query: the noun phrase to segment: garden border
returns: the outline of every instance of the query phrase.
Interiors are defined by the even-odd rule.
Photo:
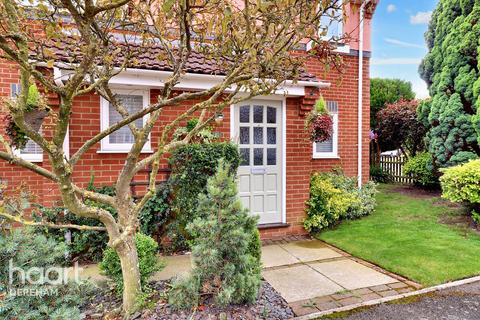
[[[473,277],[464,279],[446,283],[431,287],[426,288],[411,292],[383,298],[367,301],[343,307],[336,308],[307,315],[293,318],[295,320],[312,320],[324,316],[340,312],[350,311],[361,307],[365,307],[378,305],[383,303],[405,298],[415,296],[421,295],[442,290],[459,286],[476,282],[480,281],[480,276],[475,276]]]

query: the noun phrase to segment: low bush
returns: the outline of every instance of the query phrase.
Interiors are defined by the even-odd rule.
[[[65,282],[61,281],[63,276],[54,272],[47,272],[51,283],[41,283],[38,272],[32,272],[35,283],[23,283],[19,277],[19,272],[15,272],[10,281],[10,265],[20,268],[26,272],[35,268],[42,268],[41,270],[59,266],[62,261],[66,249],[65,245],[30,229],[14,229],[11,233],[5,234],[0,233],[0,292],[5,294],[0,297],[0,319],[81,319],[79,307],[85,302],[93,291],[93,286],[86,282],[75,282],[71,281]],[[39,294],[12,294],[26,289]]]
[[[461,202],[466,204],[470,208],[472,212],[480,212],[480,159],[472,160],[462,165],[449,168],[443,170],[443,174],[440,180],[442,191],[442,197],[454,202]]]
[[[50,237],[54,237],[59,242],[66,244],[69,255],[69,260],[79,260],[91,262],[98,262],[102,259],[102,254],[106,247],[108,240],[108,236],[106,232],[102,232],[90,230],[78,230],[56,229],[51,229],[43,227],[38,227],[37,231]],[[62,207],[49,207],[37,206],[38,212],[33,214],[35,219],[58,224],[72,224],[94,226],[102,226],[98,220],[94,219],[79,217]],[[96,187],[90,186],[89,189],[107,195],[114,195],[115,189],[110,186]],[[90,200],[86,200],[89,205],[93,205],[104,209],[116,216],[116,212],[114,208],[108,205],[98,203]]]
[[[376,165],[372,165],[371,167],[370,165],[370,177],[374,182],[379,183],[388,183],[392,181],[392,178],[390,174],[382,169],[380,166]]]
[[[158,248],[157,242],[153,238],[138,232],[135,237],[135,241],[137,249],[140,274],[140,276],[142,287],[146,285],[150,277],[153,273],[161,270],[165,265],[159,261],[157,256]],[[116,290],[119,295],[123,292],[123,280],[120,259],[117,253],[111,248],[107,248],[103,254],[103,258],[99,265],[101,272],[112,280]]]
[[[142,209],[139,215],[140,225],[140,232],[147,235],[154,237],[160,236],[170,216],[171,210],[171,187],[168,181],[159,186],[155,195],[149,199]]]
[[[347,177],[340,172],[332,173],[315,173],[311,176],[310,187],[310,197],[306,203],[307,207],[306,209],[307,217],[304,221],[304,226],[307,231],[311,233],[319,232],[323,229],[334,225],[343,219],[355,219],[370,214],[374,210],[376,202],[375,203],[376,185],[372,182],[368,182],[359,190],[357,186],[357,182],[356,178]]]
[[[197,216],[194,221],[189,224],[187,228],[194,237],[194,244],[192,252],[194,267],[191,273],[187,278],[175,280],[169,295],[169,303],[178,308],[189,308],[210,302],[223,306],[242,303],[252,303],[256,300],[261,282],[261,264],[260,260],[261,250],[257,227],[258,217],[251,216],[242,206],[237,193],[236,183],[229,167],[221,162],[215,175],[208,180],[207,193],[200,195],[197,210]]]
[[[229,171],[233,173],[237,171],[240,161],[240,157],[237,144],[229,142],[215,142],[211,143],[205,143],[189,144],[181,147],[173,151],[169,161],[170,166],[172,170],[169,180],[173,197],[171,207],[171,218],[166,232],[172,243],[171,250],[189,249],[192,237],[186,229],[186,225],[190,222],[194,220],[197,215],[198,199],[198,195],[205,192],[208,179],[213,176],[216,172],[218,160],[223,158],[229,165]]]
[[[438,186],[439,182],[438,178],[439,176],[438,171],[434,167],[432,157],[429,153],[421,153],[411,158],[404,164],[404,173],[412,176],[416,185],[427,188],[433,188]]]
[[[38,226],[37,231],[48,236],[53,237],[58,241],[66,244],[69,255],[67,261],[78,260],[89,262],[97,262],[101,261],[104,249],[105,251],[108,240],[108,233],[89,230],[79,230],[51,229]],[[168,183],[159,186],[157,192],[144,206],[139,214],[140,232],[150,236],[156,236],[161,232],[163,227],[168,219],[170,214],[171,189]],[[66,209],[62,207],[45,207],[37,205],[38,212],[33,215],[37,220],[41,220],[59,224],[74,224],[94,226],[101,226],[99,220],[79,217],[71,213]],[[93,190],[102,194],[113,196],[116,193],[114,187],[110,186],[95,187],[91,185],[88,190]],[[116,218],[116,212],[113,207],[88,200],[85,200],[89,203],[107,210]]]

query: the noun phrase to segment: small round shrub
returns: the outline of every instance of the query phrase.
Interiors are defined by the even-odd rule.
[[[440,179],[442,190],[442,197],[454,202],[465,202],[473,211],[480,212],[480,159],[476,159],[464,164],[446,169],[443,170],[443,175]]]
[[[413,177],[415,184],[427,188],[432,188],[438,186],[438,173],[434,167],[432,157],[429,153],[420,153],[406,162],[404,168],[404,173]]]
[[[141,233],[137,233],[135,239],[138,255],[141,282],[142,286],[146,285],[150,276],[163,268],[163,264],[159,262],[157,255],[158,245],[154,239]],[[104,252],[102,261],[99,265],[101,272],[113,280],[117,293],[120,294],[123,292],[123,282],[121,264],[118,254],[111,248],[107,248]]]

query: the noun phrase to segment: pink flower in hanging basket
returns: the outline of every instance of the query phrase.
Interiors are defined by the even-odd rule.
[[[333,122],[331,116],[327,114],[318,114],[313,117],[310,121],[310,141],[318,143],[324,142],[328,140],[332,137],[333,133]]]

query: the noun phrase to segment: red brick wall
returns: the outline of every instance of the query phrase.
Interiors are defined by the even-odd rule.
[[[276,238],[296,234],[305,234],[302,224],[304,216],[304,204],[308,197],[310,173],[315,170],[327,171],[337,166],[342,167],[346,174],[353,176],[357,175],[357,99],[358,57],[346,56],[344,58],[346,64],[343,75],[336,72],[325,73],[322,66],[318,61],[311,59],[307,64],[308,71],[315,74],[318,78],[331,83],[331,88],[320,90],[326,100],[337,101],[339,106],[339,159],[312,159],[312,145],[306,138],[304,130],[304,117],[299,114],[299,98],[287,98],[286,159],[287,168],[286,187],[286,208],[288,228],[282,228],[261,230],[262,238]],[[73,176],[76,183],[84,187],[94,175],[96,185],[110,185],[114,183],[124,162],[125,154],[96,153],[101,146],[97,145],[87,152],[77,164]],[[94,94],[77,98],[74,103],[70,129],[70,154],[74,154],[82,144],[100,130],[100,97]],[[55,185],[46,179],[0,160],[0,179],[7,182],[10,187],[18,186],[21,181],[27,183],[30,189],[36,192],[41,203],[52,205],[58,198],[58,192]],[[369,86],[369,68],[368,59],[365,59],[364,70],[364,124],[363,173],[364,181],[368,179]],[[183,110],[192,105],[195,101],[190,101],[181,106],[167,107],[162,112],[161,120],[152,133],[152,145],[155,149],[158,136],[165,124],[172,120]],[[0,96],[10,95],[10,83],[18,83],[18,72],[5,62],[0,62]],[[224,111],[224,122],[217,128],[225,137],[229,137],[230,111],[228,107]],[[151,94],[152,103],[157,93],[152,89]],[[50,167],[45,155],[43,166]]]
[[[263,239],[280,238],[289,235],[297,235],[307,233],[303,228],[303,220],[305,216],[305,203],[309,195],[309,177],[313,171],[329,171],[336,167],[341,167],[348,176],[357,176],[357,154],[358,96],[358,57],[350,56],[344,56],[345,67],[342,74],[332,71],[325,73],[323,65],[313,58],[307,62],[307,70],[316,75],[318,79],[331,83],[331,88],[320,90],[325,100],[338,102],[339,114],[339,134],[338,149],[339,159],[312,159],[312,143],[305,138],[304,123],[306,118],[299,115],[299,99],[287,99],[286,140],[286,207],[287,223],[291,225],[286,228],[281,228],[261,230],[261,234]],[[367,181],[369,176],[369,110],[370,101],[369,58],[364,58],[363,111],[363,181]]]

